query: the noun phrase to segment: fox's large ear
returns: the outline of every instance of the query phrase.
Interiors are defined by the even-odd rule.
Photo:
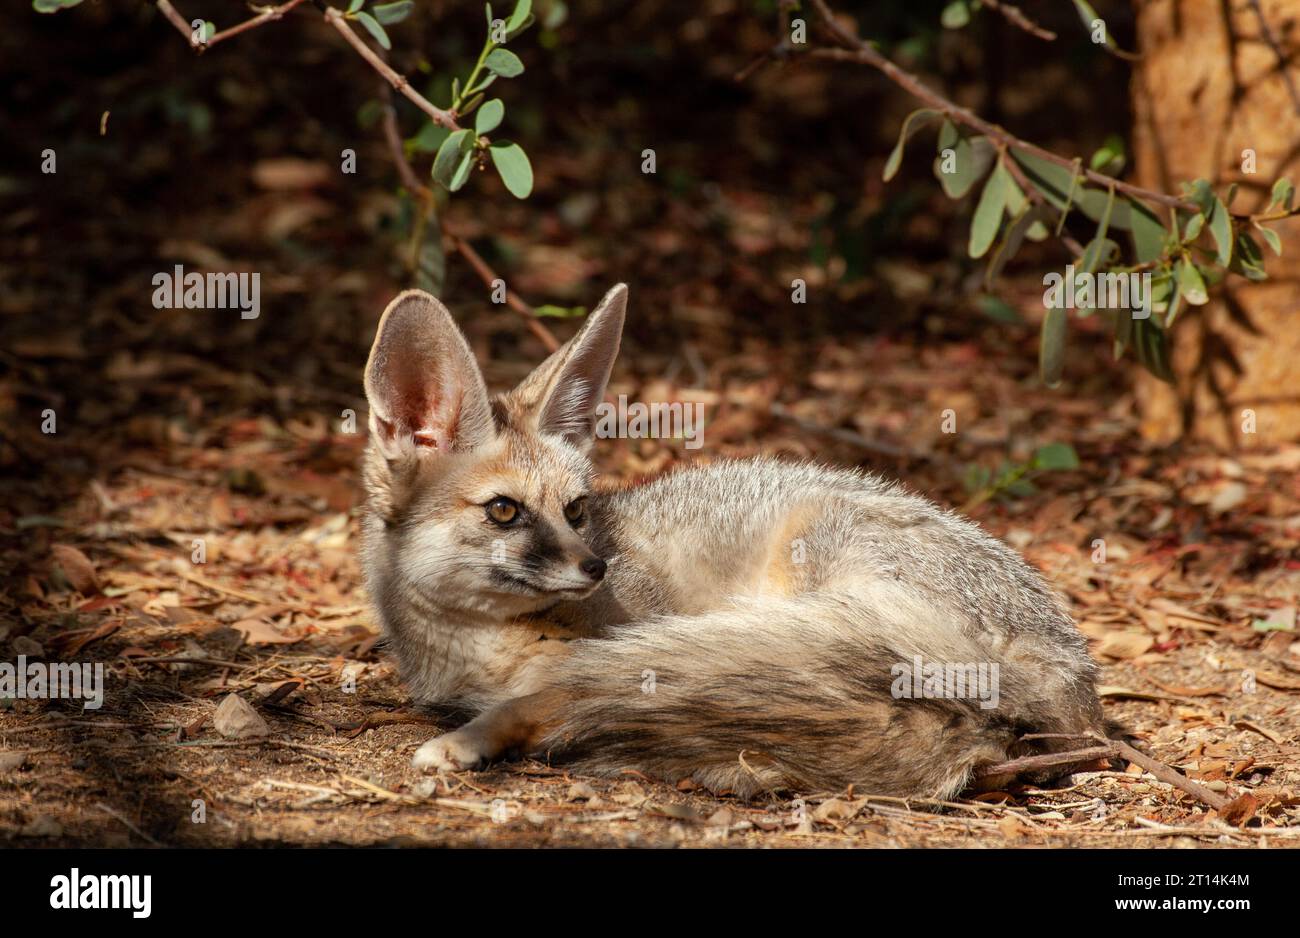
[[[383,312],[365,370],[364,385],[370,408],[370,433],[381,453],[390,460],[416,453],[440,453],[469,450],[491,439],[495,431],[485,384],[468,344],[446,308],[438,300],[423,291],[411,290],[399,294]]]
[[[596,408],[604,398],[612,367],[619,349],[627,302],[626,284],[616,284],[605,296],[597,307],[587,318],[579,332],[528,376],[506,399],[508,409],[523,416],[537,432],[557,435],[583,450],[591,445],[594,434]]]

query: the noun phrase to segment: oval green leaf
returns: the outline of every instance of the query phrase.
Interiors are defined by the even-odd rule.
[[[499,99],[492,99],[483,104],[476,117],[475,124],[475,131],[480,135],[488,133],[500,125],[504,115],[504,103]]]
[[[489,54],[484,64],[492,73],[506,78],[515,77],[523,73],[524,67],[518,56],[508,50],[501,48],[496,48]]]
[[[534,182],[532,167],[525,152],[518,144],[503,141],[490,145],[489,152],[493,162],[507,189],[519,199],[527,198],[532,190]]]
[[[466,149],[473,142],[469,139],[472,131],[468,129],[462,129],[452,133],[444,140],[435,157],[432,169],[432,177],[434,181],[450,189],[451,182]]]
[[[396,2],[377,5],[372,7],[372,12],[375,18],[380,24],[387,25],[399,23],[408,17],[414,9],[414,0],[396,0]]]
[[[999,162],[985,184],[973,216],[968,247],[968,255],[973,258],[982,257],[988,250],[995,239],[999,229],[1003,213],[1008,203],[1014,182],[1005,167]]]
[[[391,49],[391,43],[385,31],[375,18],[365,11],[359,11],[355,17],[383,49],[387,50]]]

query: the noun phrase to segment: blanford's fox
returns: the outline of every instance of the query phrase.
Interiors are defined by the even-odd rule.
[[[586,454],[620,341],[628,290],[620,284],[609,292],[578,333],[511,392],[491,398],[468,345],[445,307],[423,291],[402,292],[384,312],[365,372],[371,435],[365,461],[364,565],[370,593],[404,679],[419,704],[451,705],[478,714],[464,726],[424,743],[413,764],[427,771],[467,769],[509,752],[568,761],[577,771],[610,775],[628,768],[746,796],[762,790],[858,790],[895,795],[951,796],[966,786],[980,766],[1039,750],[1072,748],[1062,741],[1019,742],[1022,733],[1076,734],[1104,729],[1085,641],[1044,581],[1012,550],[946,510],[864,473],[763,459],[714,462],[623,489],[598,485]],[[993,676],[995,696],[951,693],[953,666]],[[906,674],[915,665],[940,670],[931,692]]]

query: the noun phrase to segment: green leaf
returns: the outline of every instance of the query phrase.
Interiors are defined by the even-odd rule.
[[[1245,230],[1238,232],[1236,242],[1234,254],[1229,269],[1255,282],[1266,280],[1267,274],[1263,267],[1262,253],[1258,245]]]
[[[514,9],[506,25],[508,36],[518,29],[522,27],[529,18],[531,11],[531,0],[518,0]]]
[[[882,173],[883,180],[888,182],[896,175],[901,165],[902,155],[908,139],[918,130],[939,117],[941,112],[933,109],[923,108],[912,112],[904,119],[898,140],[895,146],[888,157]]]
[[[1182,294],[1172,270],[1169,282],[1170,294],[1165,315],[1165,323],[1167,328],[1172,327],[1184,305],[1185,298]]]
[[[1081,181],[1070,168],[1063,167],[1041,157],[1012,147],[1010,153],[1024,171],[1029,182],[1058,210],[1064,212],[1071,203],[1081,212],[1095,222],[1106,212],[1110,191],[1084,188]],[[1112,206],[1108,227],[1126,231],[1132,228],[1132,215],[1136,205],[1125,199]],[[1073,189],[1074,198],[1069,197]]]
[[[1014,180],[999,160],[984,187],[972,218],[968,250],[969,257],[981,258],[988,250],[995,239],[1001,224],[1002,216],[1012,195]]]
[[[1214,192],[1208,181],[1204,179],[1198,179],[1188,183],[1184,183],[1182,188],[1186,197],[1197,204],[1202,213],[1208,216],[1212,213],[1215,200]]]
[[[1065,343],[1067,324],[1066,309],[1059,307],[1049,307],[1042,324],[1040,339],[1040,374],[1045,385],[1056,388],[1060,383],[1064,365]]]
[[[387,50],[391,49],[391,42],[383,28],[370,14],[364,11],[359,11],[355,17],[383,49]]]
[[[364,6],[365,0],[351,0],[347,12],[348,15],[354,14]]]
[[[475,122],[475,131],[480,135],[490,132],[500,125],[504,115],[504,103],[499,99],[492,99],[484,104],[478,113]]]
[[[36,12],[43,13],[54,13],[61,9],[65,9],[74,7],[80,4],[83,0],[33,0],[33,8]]]
[[[1279,235],[1272,229],[1268,228],[1255,221],[1254,226],[1258,231],[1277,257],[1282,255],[1282,243]]]
[[[406,141],[406,146],[413,152],[436,152],[450,134],[450,130],[428,120],[416,135]]]
[[[507,78],[515,77],[523,73],[524,67],[518,56],[508,50],[501,48],[497,48],[490,53],[484,63],[487,68],[494,74]]]
[[[373,6],[371,10],[375,18],[380,24],[387,25],[399,23],[407,18],[415,8],[414,0],[398,0],[394,2]]]
[[[1146,205],[1130,198],[1128,204],[1130,210],[1131,234],[1136,259],[1140,263],[1149,263],[1158,259],[1164,254],[1167,232],[1163,225]]]
[[[1041,220],[1048,217],[1051,210],[1048,206],[1037,204],[1027,208],[1015,217],[989,263],[985,279],[986,287],[990,286],[1005,266],[1017,253],[1024,239],[1035,226],[1041,226]]]
[[[1089,163],[1091,170],[1099,172],[1108,172],[1113,175],[1121,171],[1126,161],[1125,147],[1123,139],[1113,134],[1108,136],[1103,146],[1093,153]]]
[[[1071,445],[1067,443],[1051,443],[1038,448],[1034,453],[1033,464],[1034,469],[1056,471],[1077,469],[1080,464],[1077,454]]]
[[[1191,242],[1196,240],[1203,228],[1206,218],[1204,214],[1198,213],[1190,217],[1184,229],[1182,240],[1185,242]]]
[[[1084,0],[1074,0],[1074,4],[1081,20],[1087,29],[1091,32],[1093,21],[1101,19],[1089,3]],[[1104,34],[1106,48],[1115,54],[1127,59],[1137,58],[1133,54],[1120,49],[1112,38],[1110,30],[1106,26]]]
[[[954,29],[959,29],[967,25],[970,21],[970,10],[966,0],[956,0],[947,5],[942,11],[940,21],[945,28]]]
[[[1132,343],[1135,355],[1140,363],[1157,378],[1169,383],[1174,381],[1169,359],[1169,348],[1167,332],[1151,319],[1131,320],[1133,332]]]
[[[944,191],[951,199],[963,198],[987,171],[991,165],[996,152],[994,147],[986,137],[966,138],[961,136],[946,144],[941,132],[940,151],[935,160],[934,173]],[[944,157],[942,151],[948,148],[954,149],[954,173],[943,173]]]
[[[458,113],[462,117],[470,114],[482,103],[484,96],[481,92],[477,92],[463,105]]]
[[[523,149],[517,144],[503,141],[492,144],[488,149],[493,162],[507,189],[519,199],[527,198],[533,189],[534,180],[532,168],[527,156]]]
[[[1081,263],[1083,271],[1088,274],[1093,274],[1104,259],[1102,252],[1106,245],[1113,244],[1106,237],[1116,200],[1114,187],[1109,190],[1109,198],[1094,237],[1085,249]]]
[[[464,186],[469,178],[476,160],[476,152],[474,148],[470,148],[463,155],[453,174],[448,189],[452,192],[456,192]]]
[[[473,144],[472,131],[468,129],[461,129],[450,134],[438,149],[432,168],[432,177],[434,181],[448,188],[466,150],[471,149]]]
[[[1263,632],[1278,631],[1293,631],[1295,626],[1291,623],[1283,621],[1275,621],[1260,619],[1255,619],[1252,623],[1252,630]]]
[[[1190,305],[1204,305],[1208,300],[1208,294],[1203,277],[1195,264],[1185,258],[1178,261],[1175,267],[1179,293]]]
[[[1223,201],[1216,197],[1213,202],[1212,210],[1208,218],[1208,223],[1210,231],[1218,249],[1217,262],[1224,267],[1228,266],[1231,260],[1234,239],[1231,218],[1228,210]]]
[[[1287,211],[1291,211],[1295,188],[1292,182],[1284,177],[1277,180],[1272,189],[1269,208],[1280,206]]]

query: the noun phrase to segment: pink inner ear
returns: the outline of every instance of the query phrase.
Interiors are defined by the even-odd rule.
[[[413,432],[413,441],[417,447],[421,447],[442,448],[442,439],[443,435],[438,431],[430,429],[420,429]]]

